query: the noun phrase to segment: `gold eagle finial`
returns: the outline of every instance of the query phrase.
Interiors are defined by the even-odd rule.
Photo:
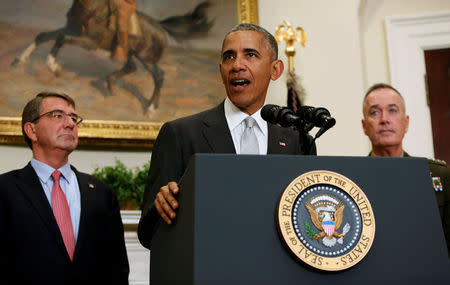
[[[297,40],[304,48],[306,41],[306,34],[303,28],[298,27],[294,30],[291,24],[288,20],[284,20],[284,25],[280,25],[276,28],[275,37],[278,43],[284,40],[286,43],[285,55],[286,54],[288,58],[288,69],[291,73],[294,69],[293,58],[296,52],[295,49],[294,44]]]

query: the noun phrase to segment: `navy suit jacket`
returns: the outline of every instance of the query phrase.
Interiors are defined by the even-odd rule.
[[[150,248],[151,241],[160,219],[153,202],[160,188],[171,181],[179,181],[185,170],[192,155],[196,153],[223,153],[236,154],[234,145],[225,116],[224,102],[214,108],[191,116],[179,119],[166,123],[162,126],[154,146],[152,154],[150,168],[145,191],[141,217],[138,228],[139,240],[144,247]],[[298,132],[290,128],[285,128],[272,124],[268,124],[268,154],[316,154],[315,144],[310,148],[313,139],[309,136],[300,136]],[[304,150],[311,149],[308,153]]]
[[[129,267],[124,239],[124,232],[117,200],[111,189],[103,183],[88,174],[81,173],[72,167],[78,180],[81,197],[81,209],[79,230],[73,263],[70,259],[51,208],[38,177],[29,163],[26,167],[0,175],[0,284],[8,284],[6,280],[13,280],[15,284],[128,284]]]

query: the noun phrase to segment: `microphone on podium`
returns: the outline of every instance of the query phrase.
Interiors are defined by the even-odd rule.
[[[330,114],[330,113],[326,108],[320,107],[316,108],[311,106],[300,106],[297,112],[294,113],[291,109],[271,104],[267,104],[262,108],[261,113],[262,118],[268,122],[274,124],[278,124],[284,127],[296,126],[299,131],[309,132],[314,126],[321,129],[316,133],[315,138],[317,138],[329,129],[335,125],[336,121]]]

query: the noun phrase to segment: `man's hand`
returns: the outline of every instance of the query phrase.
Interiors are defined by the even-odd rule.
[[[165,222],[170,225],[172,223],[176,216],[175,210],[179,207],[178,201],[173,197],[179,193],[179,188],[177,182],[169,182],[167,185],[160,188],[160,192],[156,196],[154,203],[157,210],[160,215]]]

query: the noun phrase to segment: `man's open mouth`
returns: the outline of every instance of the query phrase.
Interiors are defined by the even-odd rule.
[[[232,80],[231,82],[232,86],[243,86],[247,84],[250,84],[250,81],[245,79],[238,79],[236,80]]]

